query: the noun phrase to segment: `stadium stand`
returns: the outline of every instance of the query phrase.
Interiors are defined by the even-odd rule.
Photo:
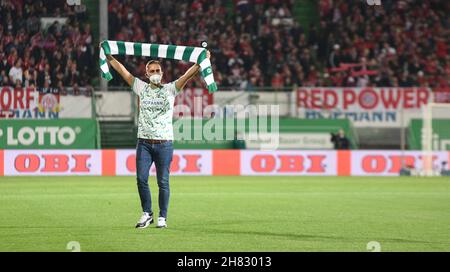
[[[252,90],[258,87],[271,87],[277,90],[294,86],[359,86],[408,87],[412,86],[449,87],[450,59],[448,53],[448,4],[444,1],[435,0],[417,1],[384,1],[382,6],[368,10],[365,1],[322,0],[319,4],[320,22],[318,27],[312,24],[305,30],[305,26],[300,26],[292,12],[295,1],[234,0],[230,10],[226,1],[185,1],[181,6],[173,1],[156,1],[112,0],[109,5],[110,17],[110,37],[119,40],[131,40],[178,44],[198,45],[201,40],[208,40],[213,51],[216,77],[222,88]],[[167,80],[171,80],[185,68],[186,64],[165,62]],[[142,74],[144,60],[128,57],[127,62],[136,74]],[[206,33],[204,29],[215,29],[215,31]],[[156,9],[161,11],[157,14],[151,14]],[[122,85],[122,81],[116,81],[115,85]]]
[[[87,87],[91,85],[93,78],[97,77],[95,50],[93,46],[93,37],[87,12],[67,5],[62,1],[5,0],[0,2],[0,86],[57,88],[70,87]],[[57,18],[67,18],[66,23],[61,23]],[[43,22],[49,22],[47,27]]]
[[[399,87],[422,86],[438,88],[449,87],[450,76],[449,35],[449,24],[447,16],[449,9],[448,1],[436,0],[384,1],[382,6],[367,10],[365,1],[323,0],[313,3],[307,1],[257,0],[212,1],[194,0],[179,2],[173,0],[161,1],[111,0],[108,7],[109,15],[109,39],[198,46],[200,41],[207,40],[214,55],[214,68],[216,80],[222,89],[254,90],[266,87],[278,90],[289,89],[293,86],[354,86]],[[95,55],[97,48],[93,43],[92,32],[87,13],[66,5],[61,1],[6,0],[0,3],[0,85],[53,87],[72,86],[89,86],[98,79]],[[295,6],[305,7],[305,3],[318,6],[318,22],[307,25],[294,14]],[[188,67],[189,63],[163,61],[166,81],[172,81]],[[124,63],[134,74],[143,77],[145,58],[126,57]],[[68,17],[66,24],[56,22],[45,28],[41,24],[37,14],[46,14],[50,17]],[[111,86],[124,86],[124,82],[118,77],[114,77]],[[189,86],[202,86],[202,82],[196,79]]]
[[[448,50],[449,36],[448,1],[431,0],[419,1],[397,1],[387,0],[380,6],[369,10],[365,1],[320,0],[320,28],[322,33],[318,42],[318,58],[325,61],[328,73],[324,73],[325,82],[327,86],[367,86],[390,87],[410,87],[414,86],[429,87],[449,87],[450,61]]]

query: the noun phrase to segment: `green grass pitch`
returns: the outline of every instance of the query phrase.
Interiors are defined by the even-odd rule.
[[[65,248],[70,241],[78,241],[81,251],[299,251],[367,251],[367,242],[374,241],[380,243],[381,251],[450,251],[450,178],[314,177],[171,177],[171,197],[167,229],[157,229],[153,223],[149,228],[137,230],[133,227],[141,214],[135,177],[79,177],[0,177],[0,251],[70,251]],[[158,213],[156,180],[151,176],[150,184],[152,193],[154,212]]]

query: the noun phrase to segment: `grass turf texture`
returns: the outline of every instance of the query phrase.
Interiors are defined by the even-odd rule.
[[[381,244],[381,251],[450,251],[450,179],[444,178],[319,177],[171,177],[171,199],[167,229],[157,229],[153,223],[148,229],[135,230],[134,226],[141,214],[135,179],[131,177],[0,177],[0,251],[67,251],[66,246],[69,241],[79,241],[82,251],[367,251],[367,242],[376,241]],[[154,211],[158,213],[156,180],[152,176],[151,183]]]

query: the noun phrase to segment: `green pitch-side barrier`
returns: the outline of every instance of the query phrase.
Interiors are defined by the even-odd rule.
[[[450,150],[450,119],[433,119],[432,122],[432,127],[433,135],[432,144],[433,150]],[[407,140],[409,149],[412,150],[422,150],[422,131],[423,121],[420,119],[412,119],[408,127],[408,136]]]
[[[219,118],[215,119],[205,119],[201,120],[189,119],[182,119],[174,120],[174,134],[175,140],[174,147],[180,149],[228,149],[245,148],[245,141],[233,140],[229,140],[231,135],[237,135],[241,133],[238,128],[238,122],[242,122],[245,133],[249,133],[252,129],[256,129],[258,133],[271,132],[272,126],[271,119],[263,120],[258,119],[256,123],[256,128],[253,125],[255,124],[254,120],[246,119],[236,119],[228,118],[222,119]],[[313,133],[320,134],[324,134],[324,137],[330,137],[331,132],[335,133],[342,128],[350,141],[352,149],[358,149],[358,139],[353,129],[351,121],[344,119],[331,120],[329,119],[320,119],[316,120],[292,118],[279,118],[279,133],[300,134]],[[208,135],[222,136],[220,140],[216,138],[207,140],[206,132],[213,132]],[[262,126],[259,124],[267,124]]]

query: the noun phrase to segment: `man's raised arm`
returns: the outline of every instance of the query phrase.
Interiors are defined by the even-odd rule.
[[[117,60],[111,55],[106,55],[107,60],[110,65],[117,71],[128,84],[131,88],[132,87],[134,76]]]
[[[175,85],[178,90],[182,90],[188,81],[192,79],[192,78],[196,76],[200,69],[200,65],[199,64],[195,64],[189,68],[185,73],[183,76],[182,76],[177,80]],[[207,58],[211,59],[210,58],[210,51],[207,51]]]

